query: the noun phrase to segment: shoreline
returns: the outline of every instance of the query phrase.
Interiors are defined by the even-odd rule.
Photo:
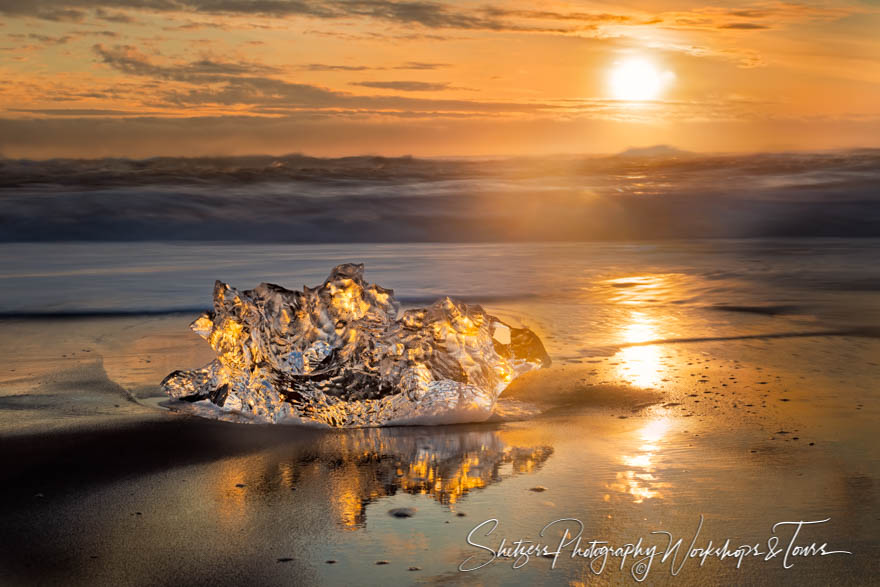
[[[832,519],[803,538],[855,553],[850,557],[814,557],[786,571],[781,566],[708,560],[703,567],[688,564],[679,576],[652,571],[651,584],[866,584],[877,575],[876,540],[880,502],[880,450],[873,438],[880,411],[880,339],[873,335],[872,291],[777,290],[725,278],[695,265],[694,274],[683,274],[674,260],[621,278],[615,256],[578,280],[547,267],[567,297],[560,299],[501,300],[486,308],[502,319],[534,326],[554,360],[553,367],[518,378],[502,395],[492,422],[447,426],[331,430],[205,420],[159,408],[159,382],[173,370],[200,367],[215,357],[208,344],[187,329],[195,314],[102,316],[55,319],[4,319],[0,356],[15,358],[0,370],[0,511],[5,531],[0,538],[0,564],[6,584],[130,585],[179,584],[409,584],[417,582],[531,585],[547,581],[567,585],[628,581],[629,568],[609,570],[597,578],[581,560],[536,560],[516,571],[504,560],[469,574],[456,571],[466,556],[481,553],[466,542],[468,532],[487,519],[499,519],[505,537],[535,540],[541,528],[554,519],[572,517],[583,521],[586,535],[620,545],[660,529],[688,538],[702,514],[706,524],[702,536],[764,541],[776,521]],[[474,271],[457,271],[454,284],[470,282]],[[736,310],[719,312],[708,307],[721,301]],[[411,276],[440,283],[446,276]],[[850,282],[868,279],[855,271]],[[826,314],[807,312],[819,304]]]

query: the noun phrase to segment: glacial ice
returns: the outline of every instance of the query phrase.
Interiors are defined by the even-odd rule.
[[[528,328],[515,328],[490,315],[480,307],[444,297],[427,308],[402,309],[391,290],[363,282],[363,264],[347,264],[336,266],[322,285],[296,292],[265,282],[252,290],[240,291],[218,281],[214,288],[214,309],[195,320],[190,327],[209,342],[218,357],[201,369],[172,372],[161,383],[170,398],[192,403],[197,413],[211,417],[253,422],[314,424],[335,427],[363,427],[414,424],[441,424],[482,421],[491,415],[497,399],[515,377],[551,363],[540,339]]]

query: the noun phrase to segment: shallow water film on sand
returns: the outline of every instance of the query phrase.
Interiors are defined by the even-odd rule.
[[[880,408],[880,310],[876,239],[746,239],[645,243],[246,245],[239,243],[23,243],[0,245],[2,323],[0,385],[0,520],[0,567],[7,585],[338,584],[634,585],[634,559],[609,556],[605,568],[565,547],[558,558],[534,555],[518,568],[504,555],[469,573],[458,569],[487,563],[489,551],[507,553],[519,539],[559,547],[563,526],[539,532],[552,521],[570,517],[583,523],[582,552],[593,541],[663,547],[666,533],[698,548],[758,544],[763,551],[773,535],[787,548],[794,531],[778,522],[831,520],[801,529],[794,545],[853,553],[818,556],[761,557],[688,559],[675,576],[670,561],[653,560],[645,585],[866,585],[876,578],[880,457],[875,437]],[[210,283],[323,284],[329,268],[351,260],[362,262],[369,281],[393,287],[401,316],[449,295],[515,329],[527,328],[538,336],[554,363],[515,378],[498,398],[487,422],[457,425],[329,429],[299,426],[244,425],[161,408],[168,397],[158,383],[175,369],[198,370],[218,354],[186,325],[210,306]],[[482,523],[498,519],[494,533]]]
[[[202,314],[190,327],[209,342],[219,357],[199,370],[173,372],[161,384],[170,397],[184,401],[176,409],[194,402],[202,415],[268,423],[312,424],[346,427],[415,424],[445,424],[484,421],[490,416],[500,393],[518,376],[551,363],[539,338],[526,328],[511,328],[479,307],[444,298],[425,308],[414,308],[401,312],[391,290],[363,281],[364,265],[337,265],[321,286],[294,292],[265,282],[253,290],[240,292],[218,281],[214,288],[214,311]]]

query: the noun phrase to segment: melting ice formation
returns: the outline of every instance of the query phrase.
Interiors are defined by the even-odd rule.
[[[551,363],[540,339],[531,330],[513,328],[478,307],[445,297],[426,308],[402,310],[390,290],[363,281],[363,264],[338,265],[322,285],[296,292],[266,282],[249,291],[238,291],[218,281],[214,289],[214,310],[200,316],[190,327],[209,342],[219,357],[201,369],[173,372],[162,381],[163,388],[173,398],[198,404],[200,414],[255,422],[321,424],[336,427],[357,427],[414,424],[439,424],[482,421],[490,416],[498,397],[515,377]]]

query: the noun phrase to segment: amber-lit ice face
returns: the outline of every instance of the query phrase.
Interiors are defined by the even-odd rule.
[[[445,297],[428,308],[411,308],[398,315],[399,305],[392,297],[392,291],[363,282],[363,264],[339,264],[320,287],[293,291],[265,282],[253,290],[240,292],[218,281],[214,291],[214,311],[197,319],[190,327],[209,341],[219,357],[201,370],[172,372],[161,384],[171,397],[199,405],[196,409],[204,415],[268,423],[307,422],[343,427],[483,421],[490,416],[498,396],[516,376],[551,363],[540,339],[527,328],[510,328],[481,309]],[[493,338],[494,323],[507,332],[507,345]]]

